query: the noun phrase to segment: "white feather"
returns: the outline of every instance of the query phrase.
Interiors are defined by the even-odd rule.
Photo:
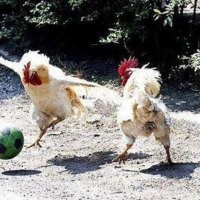
[[[31,67],[37,66],[42,64],[46,66],[47,67],[49,67],[49,63],[50,59],[45,55],[43,54],[39,54],[39,51],[30,51],[26,53],[22,56],[22,57],[20,61],[20,62],[23,66],[23,68],[25,64],[26,65],[30,60],[31,64]]]
[[[143,90],[149,94],[149,95],[156,96],[159,94],[160,88],[161,76],[159,72],[157,70],[153,69],[146,69],[145,66],[140,69],[134,68],[135,69],[131,69],[132,73],[125,86],[124,91],[124,95],[125,97],[129,97],[132,96],[135,89],[136,88],[140,88],[140,90]]]

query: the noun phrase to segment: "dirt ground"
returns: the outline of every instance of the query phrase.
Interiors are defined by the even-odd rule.
[[[154,139],[153,135],[148,138],[138,138],[135,145],[131,150],[125,165],[120,166],[111,160],[118,154],[123,145],[119,128],[116,121],[116,108],[108,106],[104,106],[99,103],[91,110],[88,119],[88,123],[82,122],[75,120],[66,120],[55,127],[55,130],[49,130],[42,143],[42,148],[33,148],[27,149],[25,146],[22,151],[16,158],[9,160],[0,160],[0,199],[7,200],[45,200],[88,199],[92,200],[109,199],[122,200],[135,199],[133,200],[190,199],[195,200],[200,199],[200,127],[199,102],[200,90],[194,89],[191,85],[185,88],[177,86],[164,85],[162,91],[163,99],[171,111],[172,118],[171,145],[172,158],[175,164],[171,167],[160,163],[165,160],[165,153],[163,147]],[[25,93],[17,76],[9,70],[2,68],[0,70],[0,119],[9,122],[13,123],[23,131],[25,139],[25,145],[29,144],[36,138],[38,131],[37,126],[34,124],[29,116],[30,99]]]

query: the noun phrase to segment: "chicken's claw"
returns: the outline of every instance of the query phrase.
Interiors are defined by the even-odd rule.
[[[34,146],[35,147],[39,146],[37,147],[42,147],[39,142],[40,142],[40,139],[38,139],[31,144],[26,147],[29,148]]]
[[[115,158],[111,161],[115,162],[113,161],[118,161],[119,165],[121,165],[122,161],[124,165],[125,163],[125,161],[127,157],[127,154],[125,153],[121,153],[123,154],[120,154]]]
[[[167,161],[167,165],[170,166],[174,165],[174,162],[170,159],[168,160]]]

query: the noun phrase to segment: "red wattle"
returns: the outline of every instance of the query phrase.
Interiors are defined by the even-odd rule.
[[[35,86],[43,84],[42,83],[42,82],[37,73],[33,73],[30,78],[30,84],[31,84]]]

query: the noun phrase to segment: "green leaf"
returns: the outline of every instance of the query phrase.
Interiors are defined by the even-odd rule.
[[[153,9],[154,12],[158,14],[161,14],[161,11],[157,9]]]

